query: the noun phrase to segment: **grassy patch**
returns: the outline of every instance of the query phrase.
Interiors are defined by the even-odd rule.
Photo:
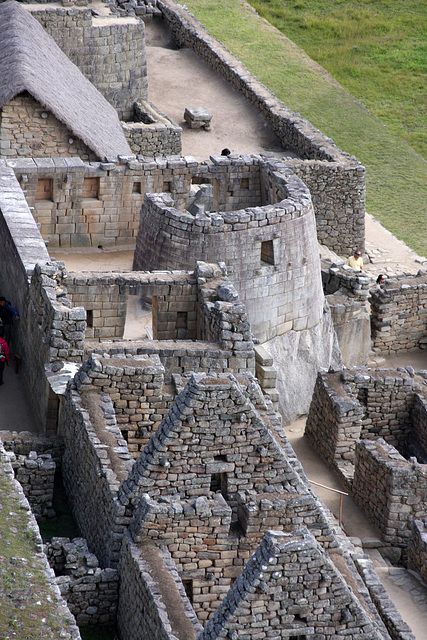
[[[58,608],[53,600],[49,582],[44,572],[41,556],[36,547],[32,532],[28,530],[28,513],[21,509],[9,477],[0,470],[0,601],[0,640],[24,639],[59,638],[67,623],[58,613]]]
[[[186,4],[191,12],[231,51],[241,59],[255,76],[268,87],[293,111],[300,113],[344,150],[357,157],[366,167],[367,194],[366,201],[368,212],[381,220],[388,229],[422,255],[427,255],[427,216],[426,212],[427,190],[427,164],[424,159],[368,110],[361,101],[355,98],[290,40],[258,15],[248,5],[237,0],[217,0],[214,4],[208,0],[188,0]],[[309,4],[308,0],[296,0],[296,4]],[[279,7],[289,4],[280,1]],[[396,5],[395,0],[388,0],[392,5]]]
[[[416,0],[388,0],[381,2],[366,0],[295,0],[286,3],[281,0],[251,0],[250,4],[264,17],[305,50],[309,56],[320,64],[357,98],[395,134],[405,139],[410,146],[427,158],[426,95],[427,50],[427,13],[425,4]]]

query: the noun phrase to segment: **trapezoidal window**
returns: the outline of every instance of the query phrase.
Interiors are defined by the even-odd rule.
[[[132,192],[134,194],[141,194],[141,182],[139,181],[135,181],[134,183],[133,181]]]
[[[39,179],[37,182],[35,200],[39,201],[43,200],[52,201],[52,197],[53,183],[52,179],[46,178],[48,179]]]
[[[273,240],[261,242],[261,261],[262,263],[274,265],[275,264],[274,255],[274,251]]]
[[[99,199],[100,181],[99,177],[92,177],[88,178],[84,178],[82,190],[82,199]]]

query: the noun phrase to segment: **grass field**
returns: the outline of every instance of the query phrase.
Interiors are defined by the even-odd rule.
[[[255,76],[268,87],[293,111],[300,113],[344,150],[357,157],[366,167],[367,193],[366,197],[367,211],[381,220],[386,227],[421,255],[427,255],[427,162],[389,127],[385,125],[348,91],[290,40],[264,20],[247,4],[238,0],[187,0],[186,6],[226,47],[241,59]],[[305,4],[305,0],[296,0],[286,5]],[[398,5],[397,0],[388,0],[390,5]],[[426,127],[425,120],[421,116],[420,121]],[[281,0],[280,5],[286,4]]]
[[[249,0],[252,6],[328,71],[337,80],[357,98],[394,133],[403,139],[427,160],[427,3],[419,0],[356,0],[289,0]]]

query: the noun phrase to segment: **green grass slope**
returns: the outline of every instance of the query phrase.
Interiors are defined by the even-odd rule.
[[[276,94],[290,109],[301,114],[344,150],[357,157],[366,167],[367,192],[366,197],[367,211],[382,221],[386,227],[421,255],[427,255],[427,162],[379,120],[369,112],[365,106],[347,91],[331,76],[291,41],[260,16],[247,4],[238,0],[217,0],[214,4],[208,0],[188,0],[185,5],[207,29],[243,62],[256,77]]]

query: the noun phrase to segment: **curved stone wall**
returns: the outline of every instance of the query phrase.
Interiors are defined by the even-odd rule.
[[[225,262],[238,291],[240,300],[245,304],[254,335],[262,342],[292,330],[305,330],[315,326],[322,316],[323,298],[315,219],[310,193],[302,181],[280,162],[259,160],[261,192],[260,199],[274,203],[227,212],[208,212],[195,215],[176,209],[169,194],[147,194],[142,210],[133,270],[192,269],[196,260],[211,262],[220,260]],[[214,181],[214,191],[221,191],[221,182],[216,189]]]

